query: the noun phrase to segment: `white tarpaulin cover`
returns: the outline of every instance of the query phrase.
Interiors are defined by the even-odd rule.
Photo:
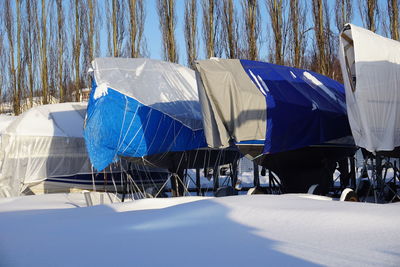
[[[0,114],[0,134],[7,128],[9,124],[10,124],[17,118],[16,116],[12,116]]]
[[[366,149],[372,152],[381,151],[391,151],[400,146],[400,42],[389,39],[376,34],[370,31],[353,25],[347,24],[340,36],[340,45],[339,54],[346,93],[346,99],[348,116],[354,138],[357,145]]]
[[[132,59],[126,58],[96,58],[93,62],[94,75],[97,86],[94,96],[95,99],[107,94],[107,88],[111,88],[138,101],[142,104],[160,111],[168,115],[194,130],[201,129],[202,127],[200,107],[198,101],[198,95],[195,74],[193,70],[180,65],[162,61],[143,58]],[[142,90],[145,88],[150,88],[153,90]]]
[[[86,152],[83,136],[83,125],[87,104],[83,103],[62,103],[35,107],[22,114],[4,130],[2,136],[1,155],[3,156],[2,171],[0,178],[0,197],[18,195],[28,186],[54,176],[65,176],[74,175],[80,173],[91,173],[91,169],[88,156]]]

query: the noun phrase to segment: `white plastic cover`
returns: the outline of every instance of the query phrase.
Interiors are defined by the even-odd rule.
[[[346,101],[349,120],[354,138],[357,145],[366,149],[372,152],[381,151],[391,151],[400,145],[400,42],[395,41],[378,35],[365,29],[349,24],[348,24],[340,36],[340,44],[339,55],[343,76],[346,93]]]
[[[18,117],[15,116],[0,114],[0,134],[4,132],[3,131]]]
[[[141,58],[97,58],[92,63],[94,72],[94,76],[97,86],[94,95],[95,99],[107,94],[107,88],[110,88],[135,99],[139,102],[162,112],[181,122],[193,130],[202,129],[202,120],[196,83],[195,74],[193,70],[177,64],[157,60]]]
[[[2,138],[2,142],[0,152],[3,158],[0,180],[0,196],[15,196],[20,194],[28,186],[44,180],[47,178],[57,176],[68,176],[80,173],[91,173],[91,169],[83,137],[83,125],[87,104],[83,103],[64,103],[60,104],[47,105],[35,107],[22,114],[3,131]]]

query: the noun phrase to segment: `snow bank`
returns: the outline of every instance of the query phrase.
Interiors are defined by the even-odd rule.
[[[306,198],[299,195],[252,195],[220,198],[210,198],[186,197],[170,199],[152,199],[82,208],[43,210],[39,213],[18,210],[6,211],[4,201],[0,206],[0,266],[120,266],[124,265],[143,266],[263,266],[270,265],[301,266],[319,265],[336,266],[396,266],[400,261],[400,230],[398,226],[400,219],[400,204],[379,205],[375,204],[328,201]]]

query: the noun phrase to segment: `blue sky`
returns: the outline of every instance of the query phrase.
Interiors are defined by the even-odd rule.
[[[159,27],[159,22],[156,5],[157,0],[146,0],[145,3],[146,12],[145,33],[145,37],[147,41],[147,45],[149,52],[149,57],[156,59],[162,59],[162,39]],[[183,29],[184,21],[184,4],[185,0],[176,0],[177,27],[175,33],[178,48],[179,58],[179,63],[186,64],[186,54]],[[263,34],[262,39],[263,37],[264,43],[259,48],[261,59],[266,59],[268,48],[266,42],[267,38],[265,29],[269,29],[269,16],[267,12],[264,0],[259,0],[262,20]],[[205,58],[204,51],[202,46],[201,31],[201,18],[202,18],[200,1],[198,1],[198,33],[200,44],[198,51],[199,55],[199,58]],[[101,37],[102,45],[102,56],[105,56],[107,48],[106,37],[107,39],[106,27],[103,25]],[[354,14],[353,19],[354,24],[362,26],[362,23],[358,14],[358,9],[357,0],[353,0],[354,4],[353,9]],[[240,0],[235,0],[236,8],[240,11],[241,9]],[[312,24],[312,17],[311,19],[312,12],[308,12],[308,24]],[[334,1],[332,0],[328,0],[331,9],[333,9]],[[334,11],[332,10],[331,15],[331,19],[334,20]],[[334,22],[332,20],[332,27],[335,31],[336,29]],[[313,31],[309,31],[310,37],[313,35]]]
[[[156,5],[156,0],[146,0],[146,15],[145,34],[151,58],[162,59],[162,47],[161,43],[162,37],[159,28],[159,23]],[[184,0],[176,0],[177,27],[175,32],[177,41],[179,56],[179,62],[182,64],[186,64],[186,56],[183,30],[184,18]],[[259,0],[262,20],[262,27],[268,28],[269,20],[269,16],[266,9],[264,0]],[[199,58],[204,58],[204,51],[202,46],[201,33],[201,6],[199,0],[198,11],[198,17],[199,27],[198,31],[200,40]],[[353,13],[353,23],[362,27],[362,23],[358,14],[358,9],[357,0],[354,0]],[[268,48],[266,44],[259,47],[261,57],[265,59]],[[240,0],[235,0],[236,6],[239,10],[241,9]],[[311,12],[309,12],[308,24],[312,23]],[[334,0],[328,0],[328,4],[333,8]],[[334,19],[334,12],[332,11],[332,15],[331,19]],[[263,30],[264,34],[263,38],[266,39],[265,30]],[[332,27],[335,28],[334,23],[332,20]],[[313,32],[309,33],[313,35]]]

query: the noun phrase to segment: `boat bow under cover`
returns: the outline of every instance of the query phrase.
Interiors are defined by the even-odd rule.
[[[264,154],[270,154],[298,149],[304,147],[321,144],[351,135],[350,127],[348,123],[343,85],[325,76],[309,71],[257,61],[229,59],[199,60],[196,65],[198,72],[199,95],[202,108],[204,125],[207,142],[211,147],[223,147],[228,146],[232,143],[241,144],[262,144],[264,148],[260,152]]]
[[[354,138],[357,145],[372,152],[395,152],[395,156],[400,156],[400,42],[383,37],[370,31],[351,24],[347,24],[341,34],[340,39],[339,57],[346,91],[346,101],[349,120]]]
[[[194,71],[180,65],[157,60],[145,59],[110,58],[98,58],[93,61],[94,76],[93,83],[93,89],[90,97],[84,134],[87,148],[93,166],[98,170],[102,170],[119,157],[132,158],[138,158],[158,154],[161,158],[163,153],[190,150],[206,147],[195,77]]]

